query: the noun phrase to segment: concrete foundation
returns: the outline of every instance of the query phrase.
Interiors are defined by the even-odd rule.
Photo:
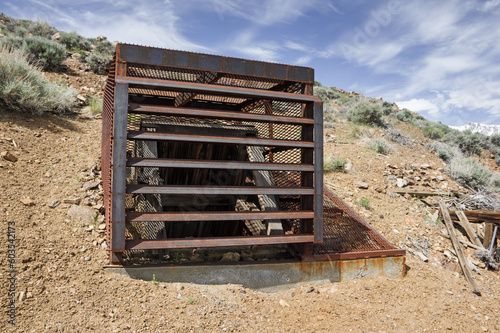
[[[405,256],[396,256],[394,257],[308,262],[294,261],[266,262],[245,262],[209,264],[129,267],[125,266],[106,266],[107,271],[128,276],[135,279],[152,280],[154,273],[156,281],[169,282],[179,282],[201,284],[240,284],[247,288],[268,292],[275,292],[297,287],[304,284],[313,283],[318,285],[351,280],[368,277],[385,276],[391,278],[400,278],[406,275]]]

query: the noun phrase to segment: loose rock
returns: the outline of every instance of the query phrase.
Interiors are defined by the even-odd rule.
[[[68,211],[67,214],[73,221],[79,224],[92,224],[94,221],[96,215],[95,211],[89,208],[84,207],[75,205],[72,205]]]
[[[11,162],[15,162],[19,159],[8,151],[4,151],[0,153],[0,156],[4,159]]]
[[[35,201],[29,198],[24,198],[20,200],[25,206],[33,206],[35,203]]]

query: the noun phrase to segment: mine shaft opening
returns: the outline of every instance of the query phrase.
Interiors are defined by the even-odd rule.
[[[176,142],[136,140],[130,146],[127,158],[170,160],[181,166],[184,160],[186,167],[127,167],[128,184],[181,186],[218,187],[269,187],[276,186],[275,178],[279,181],[284,176],[292,180],[289,185],[300,186],[300,172],[286,172],[265,170],[218,167],[222,164],[244,162],[266,163],[273,159],[273,153],[286,151],[271,147],[253,146],[241,144],[216,144],[200,142]],[[213,212],[253,212],[278,211],[300,203],[300,196],[296,195],[283,196],[262,194],[238,195],[228,195],[213,193],[197,194],[156,194],[136,194],[132,196],[128,211],[132,213],[157,212],[172,212],[180,215],[198,212],[206,214]],[[181,221],[127,222],[126,227],[130,239],[168,239],[272,235],[292,234],[300,230],[300,220],[264,220],[253,219],[247,220]],[[140,130],[148,132],[178,134],[182,135],[195,133],[199,136],[254,138],[258,136],[258,130],[252,125],[198,122],[190,123],[166,120],[143,119],[140,124]],[[211,256],[217,258],[222,252],[233,251],[258,259],[292,258],[292,249],[284,245],[259,246],[231,248],[211,249]],[[139,251],[140,256],[153,257],[172,257],[172,252],[188,255],[192,249],[171,251]],[[214,167],[195,168],[197,161],[215,163]]]

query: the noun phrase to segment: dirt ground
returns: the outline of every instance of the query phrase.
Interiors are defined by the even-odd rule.
[[[108,272],[102,268],[108,263],[107,250],[103,247],[102,234],[89,228],[89,224],[77,223],[66,215],[72,203],[65,203],[64,199],[81,198],[80,206],[100,208],[99,188],[92,190],[84,188],[84,184],[96,180],[93,175],[100,153],[101,120],[84,117],[47,115],[35,116],[0,110],[0,151],[8,151],[17,158],[16,162],[0,159],[0,329],[7,332],[319,332],[500,332],[499,302],[500,288],[499,273],[480,269],[481,275],[474,273],[483,296],[473,295],[457,264],[436,265],[407,254],[408,275],[402,279],[370,278],[325,285],[307,285],[277,293],[264,293],[244,288],[238,285],[198,285],[182,283],[157,283],[135,280]],[[424,148],[424,138],[406,128],[415,141],[411,149],[396,145],[397,151],[387,156],[376,154],[363,146],[363,139],[351,139],[349,125],[339,121],[336,128],[325,131],[331,137],[325,145],[325,152],[352,160],[353,169],[346,173],[330,173],[325,175],[325,182],[352,206],[392,243],[399,246],[409,244],[409,239],[426,240],[430,253],[438,255],[453,246],[439,234],[445,226],[423,221],[429,212],[419,200],[388,196],[394,184],[387,180],[388,164],[403,169],[406,164],[428,164],[429,175],[444,178],[431,186],[460,191],[460,187],[448,178],[440,160]],[[14,222],[16,263],[16,326],[8,323],[9,263],[7,259],[9,222]],[[370,198],[370,210],[354,204],[355,198]],[[369,189],[358,188],[357,181],[368,182]],[[57,200],[62,202],[54,208],[48,207]],[[376,129],[370,136],[383,136]],[[75,72],[71,75],[90,75]]]

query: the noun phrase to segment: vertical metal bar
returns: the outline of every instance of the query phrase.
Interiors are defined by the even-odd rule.
[[[314,125],[304,125],[302,128],[302,134],[301,139],[307,141],[314,141]],[[301,186],[306,187],[314,187],[314,172],[302,172],[301,182]],[[301,210],[314,210],[314,197],[308,196],[301,196]],[[302,149],[301,163],[314,163],[314,149]],[[302,219],[302,232],[306,234],[312,233],[314,230],[314,219]],[[302,117],[310,118],[314,118],[314,105],[312,102],[308,102],[303,106],[302,113]],[[302,247],[302,255],[312,255],[313,251],[313,243],[305,243]],[[303,94],[308,95],[313,95],[313,84],[305,84],[303,87]]]
[[[314,242],[323,242],[323,107],[322,102],[314,102],[314,109],[314,166],[315,170],[314,175],[314,192],[315,190],[314,199]]]
[[[125,249],[125,201],[126,179],[126,152],[127,130],[128,91],[128,84],[116,84],[115,93],[114,119],[113,126],[113,146],[112,169],[112,205],[111,228],[111,241],[110,248],[112,252],[123,252]]]

